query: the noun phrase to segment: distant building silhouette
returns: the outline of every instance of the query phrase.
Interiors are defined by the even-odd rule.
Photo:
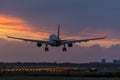
[[[102,59],[101,62],[102,63],[106,63],[106,59]]]
[[[114,64],[120,64],[120,58],[119,60],[115,59],[113,61]]]
[[[116,58],[115,60],[114,58],[113,63],[115,63],[116,65],[117,62]]]

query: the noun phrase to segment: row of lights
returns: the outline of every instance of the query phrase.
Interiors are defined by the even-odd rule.
[[[0,69],[1,72],[10,72],[19,71],[17,72],[24,71],[32,71],[35,72],[33,71],[39,72],[43,71],[48,72],[62,72],[70,70],[69,68],[2,68],[4,69]]]

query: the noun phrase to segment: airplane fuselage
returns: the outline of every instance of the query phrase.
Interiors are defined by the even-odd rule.
[[[49,41],[51,42],[51,46],[56,47],[58,47],[62,45],[61,43],[61,39],[57,38],[59,37],[53,34],[51,36],[50,34]]]

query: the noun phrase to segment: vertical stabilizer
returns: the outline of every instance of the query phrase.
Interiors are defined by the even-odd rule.
[[[58,24],[58,39],[60,39],[60,24]]]

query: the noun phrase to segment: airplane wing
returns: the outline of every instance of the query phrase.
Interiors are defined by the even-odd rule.
[[[97,40],[104,39],[108,36],[104,36],[104,37],[93,38],[89,39],[77,40],[64,40],[63,39],[62,44],[75,43],[88,42],[88,41]]]
[[[20,38],[15,37],[7,36],[9,38],[16,39],[24,41],[28,42],[26,41],[33,42],[37,42],[35,43],[39,42],[43,44],[50,44],[50,42],[49,41],[39,40],[34,40],[30,39]]]

